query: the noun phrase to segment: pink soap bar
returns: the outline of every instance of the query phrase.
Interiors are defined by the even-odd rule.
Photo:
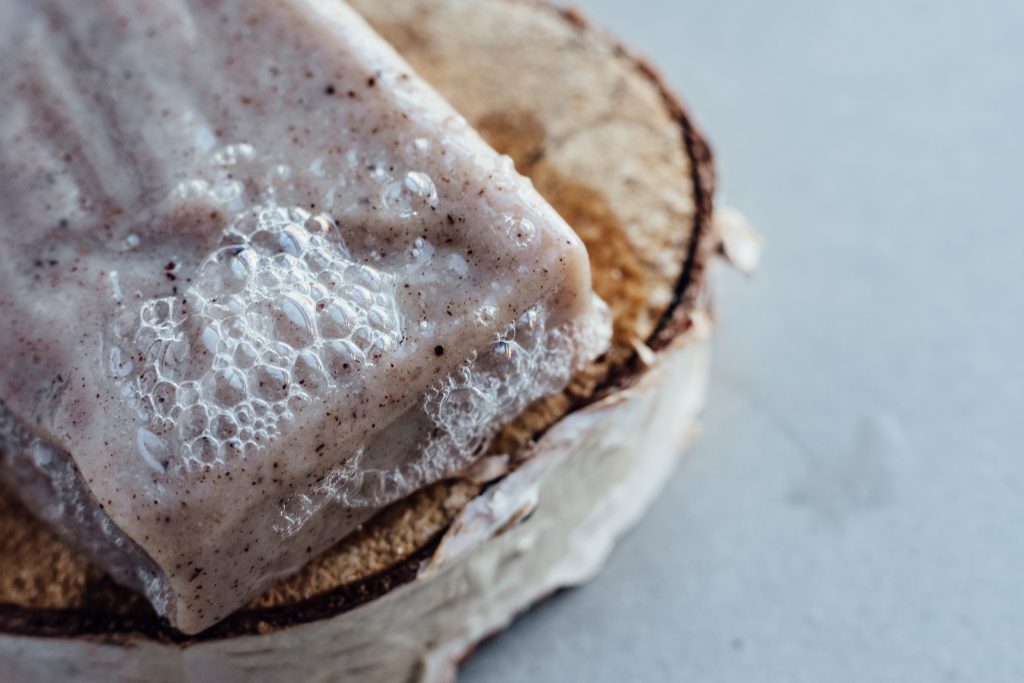
[[[346,535],[382,507],[473,463],[495,432],[537,399],[561,391],[574,371],[605,349],[609,335],[608,313],[592,293],[588,257],[581,243],[556,212],[350,9],[339,0],[60,0],[4,0],[0,5],[0,293],[0,472],[32,509],[122,582],[144,592],[158,612],[184,633],[206,629]]]

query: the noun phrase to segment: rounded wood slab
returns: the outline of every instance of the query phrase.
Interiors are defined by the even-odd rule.
[[[366,680],[447,680],[473,646],[548,592],[586,580],[599,567],[617,535],[635,521],[661,486],[692,426],[703,396],[709,323],[703,310],[704,268],[716,241],[711,229],[713,174],[710,152],[682,107],[651,68],[574,13],[529,0],[361,0],[351,3],[498,149],[508,154],[582,237],[590,252],[597,291],[611,305],[615,326],[614,347],[558,397],[535,407],[502,434],[486,464],[470,480],[441,483],[385,511],[366,527],[226,621],[200,636],[187,638],[161,624],[142,600],[117,586],[38,525],[6,493],[0,490],[0,665],[17,680],[142,678],[146,680],[317,680],[359,675]]]

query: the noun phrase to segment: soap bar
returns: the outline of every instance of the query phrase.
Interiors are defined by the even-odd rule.
[[[575,371],[606,348],[610,332],[606,308],[592,293],[588,257],[579,239],[504,156],[498,155],[346,5],[338,0],[3,0],[0,4],[0,324],[0,474],[34,511],[122,582],[141,590],[169,623],[186,634],[206,629],[346,535],[383,507],[472,464],[498,429],[539,398],[562,391]]]

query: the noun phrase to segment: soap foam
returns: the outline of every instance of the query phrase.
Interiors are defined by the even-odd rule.
[[[140,420],[134,439],[138,454],[156,473],[176,473],[223,465],[274,440],[303,404],[334,389],[359,390],[361,371],[396,350],[403,337],[403,317],[395,297],[399,277],[427,280],[425,271],[440,268],[457,276],[466,276],[469,267],[462,256],[452,252],[436,263],[434,246],[419,236],[411,245],[405,269],[392,273],[375,266],[381,256],[371,250],[368,265],[355,261],[332,218],[277,203],[277,196],[290,187],[291,169],[281,164],[267,168],[252,145],[240,143],[214,150],[199,175],[178,182],[169,197],[172,205],[208,202],[237,217],[225,228],[220,246],[200,263],[187,290],[180,296],[153,298],[136,309],[124,305],[125,315],[115,324],[106,352],[108,370]],[[378,187],[377,211],[396,220],[407,220],[439,206],[434,179],[419,170],[397,171],[383,160],[364,159],[354,148],[347,157],[349,166],[370,169],[370,178]],[[538,229],[526,217],[499,212],[490,228],[522,249],[537,246]],[[505,157],[478,162],[481,171],[508,182],[514,177],[512,160]],[[324,208],[346,195],[343,176],[321,199]],[[497,311],[486,303],[475,314],[478,324],[489,326]],[[396,474],[370,473],[364,476],[394,483]],[[454,390],[447,407],[459,398],[460,390]],[[462,125],[456,116],[448,125]]]
[[[495,337],[494,341],[429,390],[420,404],[428,433],[406,462],[395,467],[374,469],[367,464],[367,452],[362,448],[340,466],[331,470],[316,487],[307,493],[298,494],[282,507],[275,531],[285,536],[294,536],[330,503],[353,508],[379,507],[395,501],[432,482],[459,473],[478,458],[501,427],[523,412],[534,401],[562,390],[574,374],[606,347],[611,331],[611,318],[606,304],[594,296],[594,315],[552,328],[546,308],[542,304],[532,308]],[[477,316],[493,316],[486,305]]]
[[[409,247],[407,261],[392,272],[376,266],[381,256],[371,250],[368,265],[353,258],[333,218],[276,202],[293,175],[286,165],[253,175],[248,165],[258,157],[252,145],[240,144],[220,148],[210,156],[211,164],[198,176],[180,182],[171,194],[171,203],[211,202],[237,218],[224,228],[221,244],[200,263],[183,295],[149,299],[117,321],[107,351],[108,370],[140,421],[134,438],[137,453],[156,473],[176,475],[228,464],[275,440],[304,404],[334,391],[360,392],[362,371],[395,353],[403,339],[404,321],[396,296],[400,278],[426,283],[440,270],[458,277],[467,275],[469,266],[458,252],[438,256],[435,246],[418,236]],[[611,330],[607,307],[595,297],[594,315],[574,323],[553,327],[543,304],[531,309],[421,397],[419,408],[424,433],[402,464],[380,467],[381,454],[359,449],[310,488],[296,494],[282,506],[278,532],[293,536],[326,505],[335,503],[354,508],[382,506],[467,466],[481,454],[497,431],[534,401],[560,391],[582,364],[602,351]],[[428,173],[396,170],[363,158],[352,149],[347,163],[368,169],[379,193],[378,212],[395,220],[406,220],[438,207],[438,191]],[[520,249],[537,248],[540,234],[530,219],[497,208],[490,229]],[[477,159],[478,171],[503,184],[518,183],[511,158]],[[490,328],[498,311],[487,298],[474,313],[472,323]],[[330,207],[345,185],[341,179],[320,204]],[[434,323],[422,320],[420,332],[429,337]]]
[[[371,367],[397,348],[402,336],[403,319],[395,297],[396,276],[354,261],[332,220],[300,209],[264,205],[244,212],[226,229],[222,245],[201,263],[188,290],[182,296],[157,298],[143,303],[136,317],[116,330],[122,342],[108,349],[109,370],[140,419],[135,441],[140,456],[155,470],[163,472],[223,464],[274,439],[300,406],[327,390],[358,390],[362,368]]]

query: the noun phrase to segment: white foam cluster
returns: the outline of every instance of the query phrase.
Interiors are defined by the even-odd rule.
[[[326,506],[334,503],[349,507],[378,507],[394,501],[430,483],[459,472],[479,458],[499,429],[537,400],[558,393],[585,364],[605,349],[612,328],[608,307],[595,296],[593,316],[552,328],[544,305],[534,307],[503,331],[490,345],[466,361],[425,395],[421,404],[428,435],[406,462],[393,468],[372,468],[373,453],[361,448],[342,465],[330,471],[312,491],[297,496],[282,508],[276,531],[287,536],[295,535]]]
[[[567,386],[572,376],[606,348],[611,330],[610,312],[603,301],[594,296],[594,312],[591,316],[552,328],[546,308],[542,304],[529,310],[499,336],[490,346],[467,361],[426,395],[423,406],[434,427],[432,434],[413,470],[414,474],[430,479],[453,474],[471,464],[485,449],[498,430],[538,399],[558,393]]]
[[[273,439],[301,404],[328,391],[360,383],[361,369],[373,365],[398,346],[402,332],[402,318],[396,302],[394,275],[355,262],[330,219],[300,209],[265,206],[244,213],[226,230],[223,245],[203,261],[185,295],[145,301],[137,319],[119,334],[136,352],[137,363],[117,345],[110,348],[110,368],[144,424],[137,431],[138,454],[157,470],[222,464]]]

